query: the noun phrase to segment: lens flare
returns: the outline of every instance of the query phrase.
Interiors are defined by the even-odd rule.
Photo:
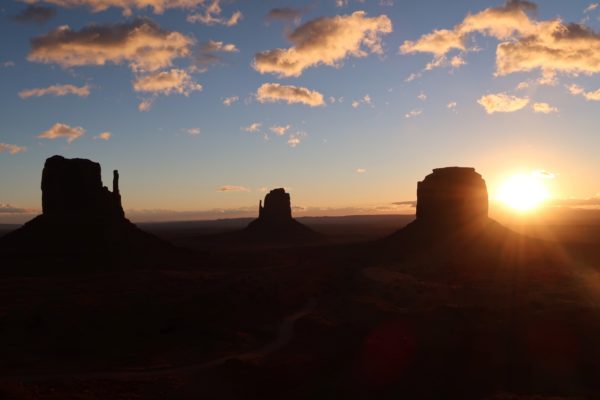
[[[499,189],[497,199],[518,211],[523,212],[533,210],[542,204],[545,200],[549,198],[549,193],[544,181],[543,177],[535,173],[528,174],[524,173],[519,173],[508,178]]]

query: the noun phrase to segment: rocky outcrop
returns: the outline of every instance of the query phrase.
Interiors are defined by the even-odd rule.
[[[278,242],[302,242],[313,241],[317,239],[318,235],[309,228],[295,220],[292,216],[290,195],[282,188],[278,188],[270,191],[265,197],[264,202],[259,202],[259,215],[257,219],[251,222],[243,232],[244,240]]]
[[[69,159],[59,156],[54,156],[46,160],[43,171],[41,187],[42,191],[42,208],[45,215],[69,217],[84,217],[88,216],[110,218],[124,218],[118,183],[119,175],[116,169],[113,174],[113,192],[109,191],[107,187],[103,186],[101,179],[101,168],[99,163],[84,159]]]
[[[474,168],[458,167],[436,168],[417,185],[417,205],[416,220],[404,227],[387,238],[396,246],[401,242],[405,251],[412,251],[436,244],[444,243],[448,246],[458,248],[466,243],[474,245],[482,241],[488,243],[490,237],[505,237],[509,235],[508,230],[488,217],[488,196],[486,184],[481,175],[476,172]]]
[[[291,221],[292,219],[291,204],[290,196],[283,188],[279,188],[270,191],[265,197],[263,207],[262,202],[259,202],[259,220],[276,222]]]
[[[113,191],[102,185],[100,164],[86,159],[69,159],[59,156],[53,156],[46,160],[42,174],[42,204],[43,214],[36,217],[20,228],[2,238],[0,242],[0,247],[16,254],[51,254],[63,257],[76,257],[83,259],[127,254],[129,261],[172,251],[173,247],[154,236],[140,230],[125,217],[121,202],[118,171],[113,172]],[[119,257],[124,263],[127,258]]]
[[[417,220],[427,222],[458,224],[470,222],[488,218],[488,196],[486,184],[481,175],[476,172],[474,168],[455,167],[435,168],[432,174],[426,176],[424,180],[417,183]]]

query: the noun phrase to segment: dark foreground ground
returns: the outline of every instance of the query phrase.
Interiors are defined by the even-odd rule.
[[[409,222],[409,218],[360,218],[332,221],[315,220],[311,226],[329,238],[327,243],[310,246],[217,246],[209,235],[237,228],[195,223],[141,225],[147,230],[188,249],[171,260],[157,260],[145,267],[128,258],[88,259],[48,259],[14,258],[3,264],[0,280],[0,399],[389,399],[600,399],[600,238],[597,225],[577,224],[520,229],[546,239],[536,240],[508,232],[495,225],[483,235],[468,231],[438,238],[414,229],[386,241],[376,241]]]

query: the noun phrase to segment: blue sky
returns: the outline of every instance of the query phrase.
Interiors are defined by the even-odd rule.
[[[550,171],[554,178],[550,185],[553,197],[587,199],[600,192],[600,138],[596,132],[600,102],[600,8],[592,1],[538,1],[536,9],[530,2],[478,1],[315,1],[311,2],[183,0],[170,3],[179,6],[156,14],[152,7],[136,8],[137,0],[77,0],[36,1],[4,1],[1,7],[0,85],[0,207],[0,222],[20,220],[40,208],[40,178],[44,160],[54,154],[91,159],[102,163],[104,183],[110,183],[112,169],[120,169],[125,207],[134,219],[207,218],[252,214],[267,188],[287,187],[299,214],[411,212],[393,202],[415,199],[416,183],[436,167],[452,165],[475,166],[487,181],[491,195],[506,177],[519,171]],[[560,50],[554,59],[526,47],[528,39]],[[502,44],[518,45],[521,53],[498,56]],[[261,98],[259,88],[266,83],[279,97]],[[274,8],[291,17],[287,19],[266,18]],[[299,72],[272,61],[298,61]],[[118,36],[126,30],[128,37],[142,30],[138,43]],[[96,39],[82,40],[81,29],[96,33]],[[564,32],[563,41],[545,36],[547,32]],[[437,30],[442,30],[443,42],[427,39]],[[155,44],[151,56],[143,52],[148,42]],[[478,17],[467,30],[467,15]],[[574,56],[582,45],[587,50],[576,60]],[[274,84],[294,87],[282,93]],[[169,4],[164,0],[148,0],[147,4]],[[133,56],[124,47],[138,45]],[[525,17],[528,24],[510,25]],[[148,110],[140,111],[140,103],[150,104]],[[458,43],[447,45],[458,36]],[[99,46],[88,46],[97,39]]]

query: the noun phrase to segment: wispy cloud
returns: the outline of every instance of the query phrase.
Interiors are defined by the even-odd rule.
[[[190,136],[197,136],[201,134],[201,129],[197,127],[192,127],[194,128],[189,128],[184,131]]]
[[[600,101],[600,89],[599,89],[595,91],[587,91],[583,88],[582,87],[575,84],[574,84],[567,86],[567,88],[571,94],[576,96],[579,95],[583,96],[586,100],[591,101]]]
[[[274,133],[278,136],[282,136],[286,134],[286,133],[291,127],[291,125],[287,124],[289,125],[274,125],[269,128],[270,131]]]
[[[322,106],[325,104],[324,99],[322,94],[304,87],[288,85],[282,85],[278,83],[265,83],[257,89],[256,98],[261,103],[282,101],[291,104],[304,104],[313,107]]]
[[[547,103],[543,102],[537,102],[532,104],[532,109],[537,113],[541,113],[546,114],[558,112],[558,108],[554,107]]]
[[[230,185],[225,185],[218,188],[217,187],[217,192],[248,192],[251,190],[246,187],[242,186]]]
[[[219,53],[236,53],[240,51],[234,43],[226,43],[219,41],[210,40],[201,46],[198,54],[195,58],[195,68],[204,73],[211,65],[222,63],[223,59]]]
[[[294,148],[298,146],[305,137],[306,139],[307,134],[303,132],[297,132],[289,135],[288,140],[287,142],[290,147]]]
[[[112,135],[110,132],[106,131],[107,132],[103,132],[93,137],[93,139],[100,140],[108,141],[112,136]]]
[[[299,22],[301,18],[305,11],[304,9],[288,7],[282,7],[280,8],[274,8],[269,11],[266,16],[266,19],[271,21],[276,20],[290,22],[294,21],[295,22]]]
[[[67,8],[72,8],[80,6],[84,6],[88,8],[93,12],[101,12],[113,7],[122,9],[123,15],[130,16],[134,9],[141,10],[147,8],[151,8],[155,14],[162,14],[165,10],[178,8],[181,9],[192,9],[204,5],[206,0],[25,0],[29,3],[44,2]]]
[[[65,138],[69,144],[71,143],[85,134],[85,129],[79,126],[76,127],[72,127],[66,124],[60,123],[55,123],[51,128],[43,132],[36,137],[41,138],[48,139],[52,140],[61,138]]]
[[[239,101],[239,96],[230,96],[232,97],[227,97],[224,99],[223,100],[223,105],[227,106],[231,106],[234,103],[238,101]]]
[[[0,153],[2,153],[6,152],[14,155],[15,154],[22,153],[26,151],[26,147],[19,146],[14,144],[0,143]]]
[[[358,174],[363,174],[367,172],[367,170],[363,168],[358,168],[354,171]]]
[[[146,112],[150,110],[153,104],[155,99],[153,98],[148,98],[141,101],[138,106],[138,110],[144,112]]]
[[[520,97],[509,95],[505,93],[498,93],[496,94],[490,94],[482,96],[477,102],[485,109],[488,114],[492,114],[498,112],[506,113],[513,112],[523,109],[529,102],[529,98],[525,97]]]
[[[70,84],[57,84],[44,88],[36,88],[23,90],[19,92],[19,96],[24,99],[32,97],[40,97],[45,95],[62,96],[70,95],[70,94],[82,97],[87,97],[90,93],[90,87],[86,85],[80,87]]]
[[[597,9],[599,5],[599,3],[591,3],[584,9],[584,13],[589,13]]]
[[[48,21],[56,15],[56,11],[53,7],[38,6],[34,4],[29,4],[26,8],[21,11],[16,15],[12,18],[16,21],[24,23],[32,22],[42,24]]]
[[[254,122],[247,126],[240,128],[244,131],[249,132],[256,132],[260,131],[262,124],[257,122]]]
[[[0,203],[0,214],[16,214],[29,213],[30,211],[26,209],[12,206],[13,205]]]
[[[187,17],[187,21],[191,23],[199,22],[205,25],[222,25],[230,27],[238,24],[243,19],[243,15],[240,11],[236,11],[228,18],[222,16],[221,0],[213,0],[209,2],[208,0],[203,0],[202,2],[203,12],[199,12],[191,14]]]
[[[344,59],[349,56],[360,57],[366,57],[368,53],[383,54],[382,35],[392,32],[392,23],[386,15],[371,18],[366,16],[365,11],[358,11],[348,15],[343,15],[332,17],[323,17],[307,22],[288,34],[288,38],[293,45],[285,50],[280,48],[261,52],[254,56],[253,67],[260,73],[272,73],[284,77],[299,77],[305,69],[323,64],[333,67],[339,67]]]
[[[405,118],[413,118],[418,116],[422,114],[423,112],[423,110],[421,109],[414,109],[405,114]]]

